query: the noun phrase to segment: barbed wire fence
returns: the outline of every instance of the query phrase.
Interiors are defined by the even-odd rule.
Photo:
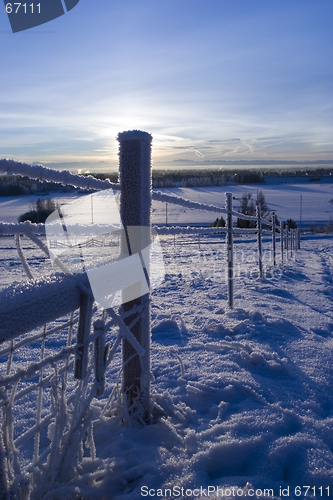
[[[45,233],[45,225],[25,222],[13,224],[0,223],[0,235],[15,235],[16,247],[28,281],[8,287],[0,293],[0,357],[2,369],[0,384],[0,405],[2,413],[2,424],[0,428],[0,499],[30,499],[40,498],[47,499],[50,492],[66,487],[68,493],[84,486],[92,475],[83,466],[84,459],[94,462],[96,455],[93,432],[94,412],[91,407],[98,401],[98,416],[112,415],[130,423],[133,414],[143,423],[147,422],[147,413],[150,409],[149,382],[149,346],[142,336],[150,336],[150,317],[144,324],[140,323],[143,316],[147,317],[147,302],[132,301],[127,308],[117,311],[111,307],[103,310],[97,309],[86,274],[72,274],[59,258],[53,259],[60,272],[50,277],[36,279],[24,254],[21,243],[22,233],[49,257],[50,249],[41,238]],[[232,193],[226,193],[226,205],[222,207],[200,203],[155,191],[150,194],[152,200],[181,206],[185,208],[227,215],[227,227],[205,228],[159,226],[157,230],[159,235],[197,235],[200,243],[200,236],[220,233],[226,236],[228,303],[231,309],[234,305],[234,235],[257,234],[257,258],[259,277],[263,278],[263,235],[270,235],[273,260],[273,265],[277,266],[277,239],[280,238],[281,264],[300,247],[300,232],[277,224],[274,213],[271,221],[262,219],[259,206],[255,216],[249,216],[234,210]],[[10,160],[0,160],[0,172],[9,175],[22,175],[34,179],[92,190],[121,190],[121,184],[49,169],[40,165],[31,165]],[[145,397],[139,400],[136,396],[143,390],[141,386],[132,387],[130,379],[120,388],[120,379],[136,357],[136,376],[144,374]],[[257,227],[249,229],[235,228],[233,222],[234,218],[251,221]],[[16,409],[21,403],[29,408],[29,423],[22,422]],[[116,361],[120,348],[126,342],[127,354]],[[96,237],[94,245],[102,246],[101,240]],[[137,407],[143,404],[144,408],[140,414]],[[150,163],[149,158],[144,158],[146,166]],[[146,178],[150,190],[151,180]],[[142,331],[138,335],[138,324]],[[31,403],[33,393],[35,404]]]

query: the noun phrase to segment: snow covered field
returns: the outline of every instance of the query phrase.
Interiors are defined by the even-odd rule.
[[[157,189],[166,194],[179,196],[193,201],[225,207],[225,191],[231,191],[234,196],[234,208],[239,209],[242,193],[251,193],[253,198],[256,199],[257,192],[262,191],[265,196],[269,210],[276,212],[281,220],[286,220],[291,218],[298,223],[300,219],[300,198],[302,194],[302,227],[319,224],[327,224],[333,216],[333,183],[304,183],[300,184],[260,184],[242,185],[238,184],[218,187]],[[17,222],[18,216],[27,211],[32,203],[42,196],[32,195],[30,196],[8,197],[0,197],[0,221]],[[190,210],[182,209],[175,205],[168,204],[168,224],[210,223],[214,218],[214,214]],[[156,224],[164,224],[166,219],[166,209],[165,204],[154,201],[152,222]],[[71,198],[65,193],[61,195],[57,193],[54,195],[50,194],[41,198],[50,198],[55,197],[62,203],[67,203],[75,196],[75,192]]]
[[[273,269],[268,244],[264,242],[264,280],[258,280],[255,238],[237,237],[235,247],[235,306],[232,311],[227,306],[226,261],[224,236],[208,236],[200,238],[184,236],[162,236],[166,274],[164,283],[152,293],[152,368],[155,379],[151,387],[155,403],[155,422],[152,426],[127,428],[117,418],[99,417],[101,402],[94,400],[96,458],[94,462],[83,462],[81,474],[64,485],[55,484],[49,500],[76,498],[104,500],[138,500],[142,498],[276,498],[333,498],[333,370],[332,366],[333,302],[333,236],[311,238],[305,235],[299,253]],[[306,220],[327,222],[332,211],[333,185],[274,186],[268,194],[268,186],[258,186],[264,193],[270,209],[276,209],[280,218],[299,218],[299,195],[303,194],[303,209],[309,202]],[[24,279],[12,239],[2,237],[0,241],[1,285]],[[194,200],[224,206],[223,188],[184,189],[167,190]],[[29,242],[26,253],[33,270],[40,276],[52,270],[47,260]],[[196,212],[170,207],[170,223],[202,222]],[[17,212],[16,200],[1,202],[1,219],[13,222]],[[257,186],[233,186],[227,189],[240,199],[242,192],[256,192]],[[164,222],[165,207],[161,204],[155,204],[155,222]],[[109,377],[114,380],[119,369],[119,360],[110,366]],[[212,221],[212,214],[205,214],[205,221]],[[26,410],[22,408],[20,418],[24,420]]]
[[[220,187],[186,188],[159,189],[164,193],[171,194],[198,202],[225,207],[225,191],[232,192],[234,197],[234,208],[238,211],[243,193],[251,193],[255,201],[258,192],[262,191],[265,196],[268,209],[275,212],[281,220],[286,220],[291,218],[299,224],[300,216],[300,198],[302,194],[302,227],[307,227],[311,225],[326,224],[333,216],[333,183],[321,184],[315,183],[301,184],[274,184],[242,185],[238,184]],[[177,206],[168,205],[168,222],[185,224],[192,223],[208,223],[212,221],[212,215],[206,212],[190,211],[179,210]],[[165,205],[154,203],[153,208],[153,222],[160,223],[165,223]]]

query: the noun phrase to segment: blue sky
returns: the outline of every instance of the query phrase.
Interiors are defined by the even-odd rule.
[[[117,165],[117,133],[129,129],[142,129],[154,135],[153,150],[155,166],[176,165],[178,160],[191,160],[205,163],[223,160],[333,160],[333,0],[124,0],[117,2],[109,0],[80,0],[79,4],[67,14],[45,25],[12,35],[6,13],[0,14],[0,157],[9,157],[25,161],[58,162],[76,162],[103,168]]]

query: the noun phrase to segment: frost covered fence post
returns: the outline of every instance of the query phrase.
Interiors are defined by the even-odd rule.
[[[94,300],[92,296],[88,294],[83,292],[80,298],[80,312],[78,329],[77,338],[78,347],[76,356],[75,369],[75,378],[80,380],[84,379],[86,375],[88,362],[89,338],[91,328],[92,310]]]
[[[261,211],[260,206],[257,205],[256,210],[257,221],[258,237],[258,247],[259,267],[259,272],[260,278],[263,278],[262,254],[262,232],[261,215]]]
[[[8,482],[7,464],[5,447],[3,439],[3,432],[1,427],[0,432],[0,500],[5,500],[9,499]]]
[[[290,248],[290,255],[292,259],[294,252],[294,230],[293,228],[289,228]]]
[[[118,134],[119,148],[119,164],[121,195],[120,214],[124,229],[121,244],[122,253],[139,254],[146,279],[149,288],[149,270],[143,261],[141,251],[150,245],[151,207],[151,146],[152,136],[146,132],[136,131],[129,131]],[[122,347],[123,357],[123,387],[124,403],[127,407],[130,414],[148,422],[150,418],[150,292],[144,295],[136,294],[136,298],[128,300],[134,287],[142,285],[138,284],[123,290],[123,310],[125,314],[134,308],[134,312],[125,316],[124,321],[144,350],[144,355],[140,356],[128,340],[124,338]]]
[[[283,264],[284,258],[284,234],[283,221],[281,221],[280,226],[280,236],[281,254],[281,261]]]
[[[291,257],[293,257],[294,243],[294,230],[295,229],[291,228],[290,233],[290,243]]]
[[[229,307],[233,309],[233,288],[234,290],[233,281],[233,231],[232,208],[232,193],[226,193],[226,207],[228,211],[227,216],[227,247],[228,269],[228,295]]]
[[[301,231],[302,230],[298,229],[297,234],[297,250],[300,250],[301,248]]]
[[[298,228],[296,229],[295,240],[295,246],[296,250],[299,250],[300,248],[300,229]]]
[[[272,215],[273,218],[272,223],[273,223],[272,230],[272,235],[273,253],[273,264],[275,267],[276,263],[276,219],[274,211]]]
[[[100,397],[104,394],[105,386],[105,369],[106,361],[107,349],[105,345],[105,324],[103,320],[97,320],[94,324],[94,333],[100,333],[95,340],[94,350],[95,364],[95,379],[97,383],[96,393],[96,397]]]

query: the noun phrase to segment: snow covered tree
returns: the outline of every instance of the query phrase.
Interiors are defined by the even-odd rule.
[[[297,226],[296,222],[292,219],[290,219],[292,218],[288,219],[286,223],[284,223],[284,229],[288,224],[289,229],[296,229],[297,227]]]
[[[264,194],[260,190],[257,196],[256,205],[260,207],[261,211],[261,216],[264,220],[269,215],[269,211],[267,206]]]
[[[226,226],[226,222],[222,216],[221,215],[221,219],[217,218],[216,219],[213,223],[211,223],[209,227],[224,227]]]
[[[256,211],[255,206],[254,200],[252,198],[252,194],[250,193],[244,193],[242,196],[240,212],[246,215],[254,216]],[[249,221],[244,219],[238,218],[237,221],[237,227],[242,228],[250,228],[255,227],[255,222]]]
[[[252,193],[244,193],[242,196],[240,212],[246,215],[255,216],[256,212],[256,206],[259,206],[261,210],[261,219],[267,219],[270,213],[267,206],[264,194],[260,190],[257,196],[256,203],[252,198]],[[237,220],[237,227],[242,228],[256,228],[256,221],[250,221],[239,218]]]

